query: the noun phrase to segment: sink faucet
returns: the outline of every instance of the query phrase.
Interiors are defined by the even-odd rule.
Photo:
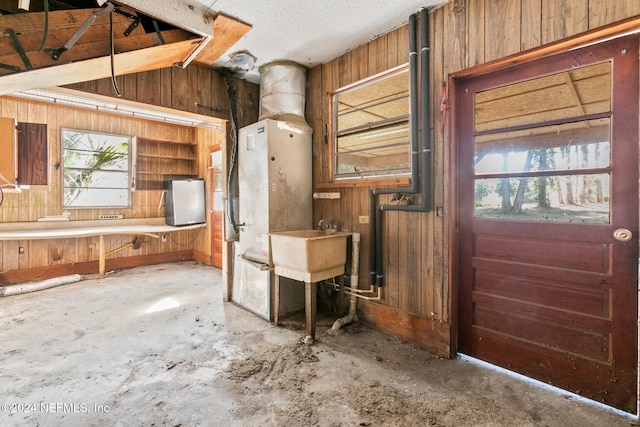
[[[325,219],[321,219],[318,224],[319,229],[322,230],[326,229],[330,227],[330,225],[329,221]]]

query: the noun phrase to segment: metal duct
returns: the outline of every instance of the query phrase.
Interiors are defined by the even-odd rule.
[[[291,61],[277,61],[260,66],[260,109],[259,120],[272,119],[283,121],[306,133],[311,133],[311,128],[307,123],[304,117],[305,111],[306,89],[306,69],[301,65]]]

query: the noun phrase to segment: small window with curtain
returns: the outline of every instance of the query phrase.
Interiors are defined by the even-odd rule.
[[[338,90],[332,95],[333,155],[333,180],[376,179],[410,177],[411,172],[410,157],[409,70],[407,64],[401,66]]]
[[[63,169],[63,207],[70,208],[118,207],[125,208],[130,207],[131,159],[131,137],[127,136],[71,129],[62,129]]]

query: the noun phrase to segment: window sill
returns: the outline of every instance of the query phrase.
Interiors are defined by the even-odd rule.
[[[356,180],[347,180],[328,183],[320,183],[315,185],[314,188],[319,190],[326,189],[340,188],[363,187],[397,186],[409,185],[412,181],[408,178],[401,178],[397,179],[384,179],[368,180],[364,179]]]

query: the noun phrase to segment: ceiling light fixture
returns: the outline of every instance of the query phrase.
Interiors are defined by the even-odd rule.
[[[32,89],[11,94],[10,96],[37,101],[90,110],[165,123],[191,127],[197,127],[218,130],[224,129],[220,120],[207,116],[160,107],[123,100],[115,101],[110,97],[91,94],[84,97],[82,92],[66,89],[56,88],[54,89]]]

